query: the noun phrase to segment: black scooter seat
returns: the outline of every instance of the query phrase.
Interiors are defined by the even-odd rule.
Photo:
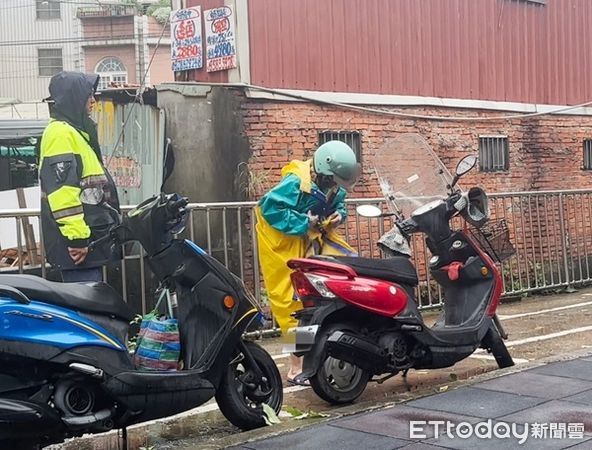
[[[418,286],[418,277],[415,268],[408,258],[402,257],[394,257],[383,259],[376,259],[357,257],[336,256],[331,258],[321,256],[312,258],[326,260],[331,259],[353,268],[358,275],[373,278],[414,286]]]
[[[133,320],[134,314],[118,293],[112,287],[105,283],[66,283],[52,282],[36,276],[28,275],[0,275],[0,285],[6,285],[17,289],[31,299],[79,311],[105,315],[128,321]]]

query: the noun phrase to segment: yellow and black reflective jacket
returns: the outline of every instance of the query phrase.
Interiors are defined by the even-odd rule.
[[[94,94],[99,77],[75,73],[63,72],[53,77],[50,83],[50,94],[54,103],[51,109],[51,119],[42,136],[40,148],[40,180],[42,196],[41,202],[44,243],[48,260],[54,266],[61,269],[68,269],[76,267],[97,267],[120,257],[119,251],[113,253],[109,245],[92,249],[82,266],[75,266],[68,252],[68,247],[87,247],[90,242],[103,236],[115,222],[115,218],[109,208],[104,205],[85,204],[81,200],[81,192],[86,189],[97,189],[101,190],[107,203],[115,209],[119,209],[116,189],[112,179],[103,165],[96,135],[96,127],[86,113],[86,103],[89,97]]]

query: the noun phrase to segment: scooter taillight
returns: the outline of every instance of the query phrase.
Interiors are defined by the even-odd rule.
[[[326,278],[318,275],[296,271],[291,274],[291,278],[293,286],[299,299],[303,301],[303,302],[312,298],[334,298],[337,296],[329,289],[328,289],[325,283]]]

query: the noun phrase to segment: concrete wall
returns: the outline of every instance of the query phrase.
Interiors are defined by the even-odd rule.
[[[245,169],[251,153],[243,129],[241,102],[244,98],[240,92],[219,87],[215,88],[184,85],[160,85],[158,95],[158,106],[166,112],[166,136],[171,139],[176,162],[173,173],[165,185],[165,192],[178,192],[188,197],[191,202],[223,202],[243,200],[245,196],[239,174]],[[248,234],[249,213],[248,208],[238,221],[235,209],[225,211],[221,209],[212,211],[209,218],[210,228],[207,227],[207,217],[204,211],[197,211],[193,217],[194,240],[222,262],[228,257],[229,266],[235,273],[239,273],[240,261],[238,230],[240,225],[244,236]]]
[[[238,178],[241,163],[247,162],[250,156],[249,144],[243,133],[241,106],[242,94],[223,88],[165,84],[158,87],[158,106],[165,111],[167,123],[166,134],[172,141],[176,162],[174,174],[164,187],[169,191],[177,191],[190,197],[192,202],[210,202],[235,201],[243,199]]]

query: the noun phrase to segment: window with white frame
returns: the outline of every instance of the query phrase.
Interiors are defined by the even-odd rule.
[[[97,64],[95,71],[100,77],[100,80],[98,90],[107,89],[112,83],[119,84],[125,84],[128,80],[127,70],[125,66],[118,58],[112,57],[106,57]]]
[[[39,20],[55,20],[61,18],[60,3],[62,3],[58,0],[36,0],[36,18]]]
[[[62,48],[52,48],[50,49],[38,49],[38,60],[39,76],[44,77],[50,77],[62,71],[63,69],[63,65]]]

